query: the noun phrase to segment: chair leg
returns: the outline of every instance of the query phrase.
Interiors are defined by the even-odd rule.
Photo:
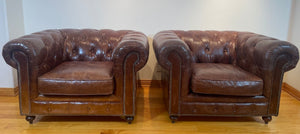
[[[26,116],[25,120],[26,118],[26,122],[27,121],[31,124],[33,124],[33,120],[34,120],[36,116]]]
[[[128,123],[129,124],[131,124],[134,119],[134,116],[126,116],[125,119]]]
[[[264,120],[265,124],[267,124],[272,120],[272,116],[263,116],[262,119]]]
[[[172,123],[176,123],[174,122],[178,120],[178,116],[172,116],[174,115],[168,117],[171,119]]]

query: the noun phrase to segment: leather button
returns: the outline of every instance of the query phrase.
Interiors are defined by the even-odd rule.
[[[89,51],[90,56],[93,57],[96,55],[95,47],[91,47]]]
[[[226,48],[224,48],[223,52],[225,53],[223,54],[228,54],[228,49]]]
[[[57,56],[55,55],[53,58],[54,62],[55,61],[57,60]]]
[[[44,68],[47,68],[47,64],[45,64],[41,66]]]
[[[106,111],[109,112],[111,107],[110,103],[109,105],[108,103],[106,106]]]
[[[216,107],[214,107],[213,111],[217,113],[218,112],[218,108]]]
[[[96,52],[95,51],[95,47],[92,46],[89,51],[92,53]]]
[[[77,49],[74,48],[72,51],[72,54],[73,56],[77,54]]]
[[[210,49],[209,44],[205,44],[205,50],[206,52],[210,51]]]
[[[89,112],[91,111],[91,107],[88,106],[87,109],[88,113]]]
[[[205,51],[209,51],[210,50],[207,46],[205,49]]]
[[[49,106],[47,109],[48,112],[51,112],[52,110],[51,106],[50,108]]]
[[[234,104],[233,108],[233,112],[236,113],[237,109],[236,111],[236,106]]]

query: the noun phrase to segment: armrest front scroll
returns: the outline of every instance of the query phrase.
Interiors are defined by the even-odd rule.
[[[2,54],[6,62],[11,66],[18,70],[19,94],[20,111],[22,115],[31,115],[31,100],[38,96],[37,85],[37,79],[39,75],[47,71],[61,60],[62,60],[60,48],[59,46],[63,39],[59,31],[55,30],[49,30],[24,36],[9,42],[4,46]]]
[[[169,113],[171,116],[175,115],[175,116],[179,114],[180,112],[180,101],[182,96],[187,96],[189,92],[189,82],[191,74],[191,68],[192,58],[190,50],[186,43],[179,38],[173,31],[162,31],[155,35],[153,43],[154,50],[158,61],[161,66],[166,69],[169,75],[166,81],[170,83],[168,89],[168,98],[169,102],[168,103],[168,109]]]
[[[277,66],[275,66],[278,59],[282,56],[286,56],[287,58],[282,59],[285,63],[283,69],[284,72],[288,71],[296,67],[296,65],[299,59],[299,55],[297,47],[293,45],[288,42],[276,40],[264,40],[266,41],[262,41],[257,44],[257,48],[255,50],[255,59],[259,60],[257,61],[258,65],[264,69],[271,70],[272,70]]]
[[[282,41],[272,38],[252,33],[239,33],[238,39],[237,48],[238,65],[245,69],[249,69],[248,71],[258,75],[262,75],[261,71],[270,71],[274,70],[276,66],[276,62],[279,62],[278,59],[285,60],[280,62],[285,62],[284,67],[284,72],[289,70],[295,67],[298,61],[299,57],[299,55],[297,47],[288,42]],[[285,56],[290,58],[283,58],[285,59],[280,58],[281,56]]]
[[[297,47],[288,42],[282,41],[272,38],[256,34],[250,33],[239,33],[237,55],[238,59],[239,58],[237,62],[239,66],[248,71],[262,78],[264,82],[264,88],[263,95],[269,98],[269,106],[268,115],[278,115],[278,111],[279,107],[281,89],[283,76],[286,71],[293,69],[296,65],[299,59],[299,55]]]
[[[56,64],[56,62],[60,62],[61,59],[62,61],[62,51],[61,46],[60,46],[63,40],[63,38],[61,34],[58,30],[47,30],[41,32],[35,33],[18,38],[8,42],[3,48],[3,50],[2,54],[4,58],[7,63],[8,64],[14,68],[17,68],[17,62],[15,58],[13,56],[15,52],[21,52],[25,54],[27,56],[28,60],[30,66],[37,66],[42,70],[38,70],[41,72],[45,72],[49,70],[50,68],[48,64]]]
[[[144,34],[137,32],[131,32],[127,34],[126,34],[119,43],[115,49],[114,47],[113,55],[113,59],[115,66],[123,66],[123,64],[129,54],[134,53],[138,55],[138,60],[135,64],[135,70],[137,71],[141,69],[146,63],[148,59],[149,47],[147,38]]]
[[[136,86],[136,72],[142,68],[146,63],[148,59],[149,48],[148,43],[147,37],[143,34],[138,32],[129,32],[129,33],[125,35],[114,50],[113,53],[114,70],[113,68],[114,75],[116,82],[116,93],[115,91],[116,96],[121,97],[123,102],[123,112],[124,116],[134,116],[135,114],[135,108]]]
[[[170,63],[169,58],[171,57],[169,57],[171,53],[175,53],[179,56],[183,66],[190,66],[192,61],[192,57],[190,51],[190,50],[186,43],[179,38],[174,32],[170,31],[162,31],[155,35],[153,43],[154,50],[158,61],[161,66],[167,69],[169,69],[172,63]]]
[[[18,51],[24,53],[30,60],[30,64],[35,65],[39,64],[46,55],[44,44],[41,40],[34,38],[26,38],[26,35],[24,39],[24,37],[13,40],[9,42],[4,46],[3,51],[2,53],[4,58],[7,63],[8,64],[14,68],[17,68],[17,64],[14,58],[13,57],[13,53]]]

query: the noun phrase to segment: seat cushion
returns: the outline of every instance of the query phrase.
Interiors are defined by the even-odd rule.
[[[113,93],[114,83],[112,73],[113,62],[106,62],[84,61],[71,61],[69,62],[65,62],[59,65],[49,72],[46,73],[39,77],[38,78],[38,89],[41,94],[48,95],[108,95]]]
[[[191,88],[194,93],[210,94],[219,95],[223,95],[244,96],[251,96],[262,95],[263,89],[263,80],[260,78],[236,66],[230,64],[210,63],[198,63],[192,65],[193,72],[192,77],[191,84]]]

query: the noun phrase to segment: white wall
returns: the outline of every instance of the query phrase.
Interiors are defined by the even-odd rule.
[[[6,0],[6,5],[7,23],[9,36],[9,40],[17,38],[25,34],[24,22],[23,13],[23,7],[22,0]],[[17,74],[17,70],[15,69],[13,69],[13,78],[14,86],[15,88],[18,84]]]
[[[11,88],[15,87],[14,83],[13,74],[12,68],[6,64],[1,54],[0,59],[0,88]],[[2,49],[5,43],[9,40],[8,27],[7,23],[6,8],[6,1],[4,0],[0,0],[0,50],[2,53]]]
[[[298,0],[293,0],[293,4],[292,9],[290,23],[290,28],[289,32],[288,41],[289,41],[298,47],[299,50],[300,48],[300,1]],[[292,86],[298,90],[300,91],[300,81],[299,83],[300,77],[300,68],[299,63],[300,65],[299,61],[298,64],[296,68],[285,74],[285,82]]]
[[[230,30],[249,31],[263,34],[285,40],[287,39],[288,28],[291,4],[291,0],[24,0],[23,2],[25,33],[31,33],[45,29],[56,28],[92,28],[101,29],[105,28],[116,29],[132,29],[144,32],[148,35],[152,35],[159,31],[169,29],[180,29],[187,30],[191,29],[208,30]]]
[[[10,40],[16,38],[20,37],[20,36],[24,35],[25,31],[24,26],[23,9],[23,7],[22,0],[6,0],[7,12],[7,18],[8,26],[9,38]]]

